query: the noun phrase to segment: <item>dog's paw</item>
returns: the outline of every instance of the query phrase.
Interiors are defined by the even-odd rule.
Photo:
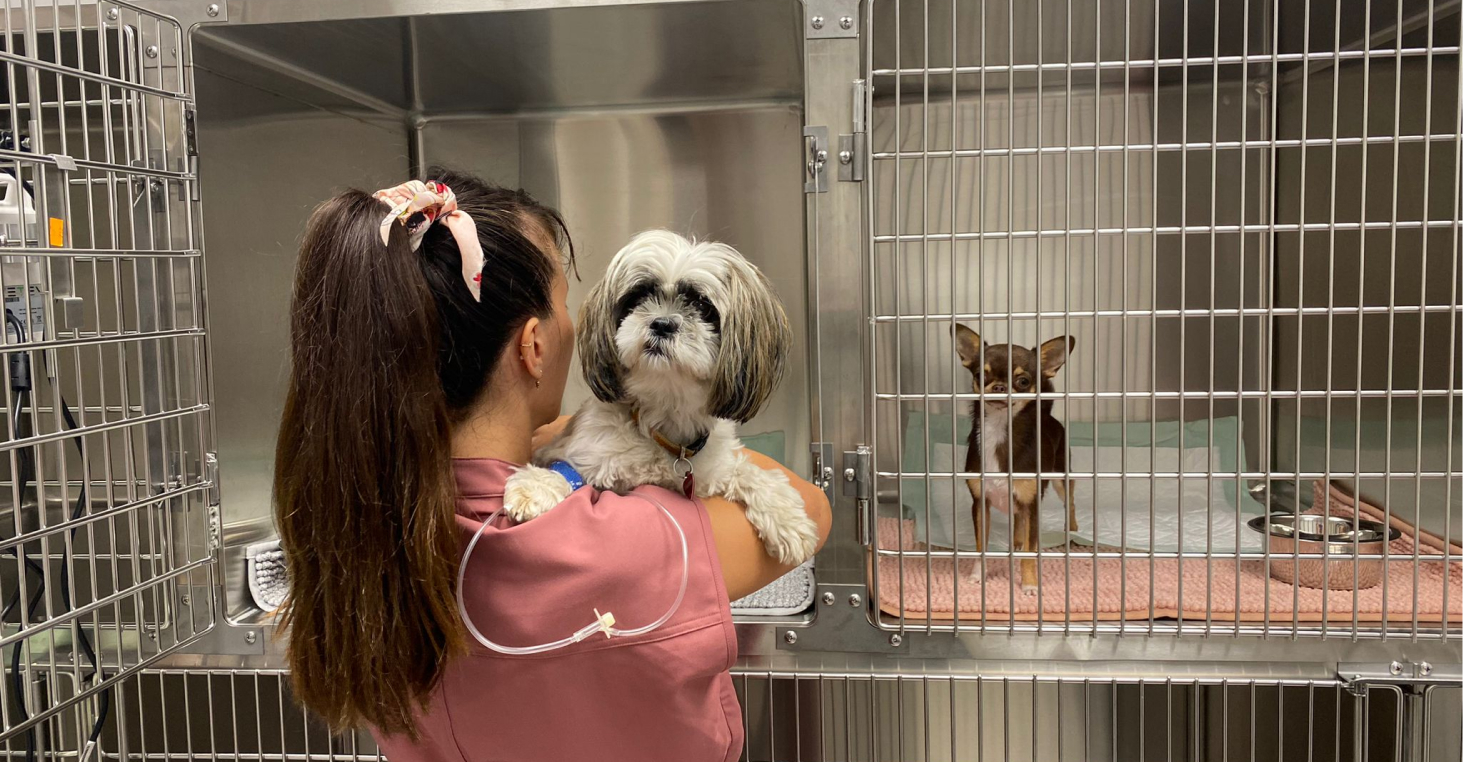
[[[560,475],[552,470],[527,465],[508,478],[505,485],[504,498],[504,511],[517,522],[526,522],[543,514],[567,498],[572,491],[569,483]]]
[[[1023,559],[1020,564],[1020,582],[1022,593],[1029,596],[1033,596],[1037,593],[1039,573],[1038,567],[1035,561],[1031,559]]]
[[[974,563],[967,579],[971,582],[978,583],[983,581],[984,576],[985,558],[977,558]]]
[[[771,555],[782,563],[792,566],[800,565],[812,556],[817,546],[818,538],[816,523],[799,506],[794,514],[790,513],[787,518],[758,529],[765,546]]]
[[[748,518],[758,533],[770,555],[786,565],[800,565],[813,555],[818,543],[817,524],[806,514],[801,497],[784,478],[781,482],[767,485],[765,489],[751,492],[747,499]]]

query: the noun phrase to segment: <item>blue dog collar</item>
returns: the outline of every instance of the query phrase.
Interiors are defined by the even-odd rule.
[[[585,482],[583,478],[573,466],[561,459],[550,464],[548,468],[563,477],[570,484],[571,490],[576,490],[583,486]]]

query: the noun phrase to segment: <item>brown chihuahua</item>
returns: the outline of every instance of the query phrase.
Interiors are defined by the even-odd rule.
[[[1065,427],[1051,415],[1053,399],[1044,397],[1037,406],[1029,399],[1011,400],[1006,394],[1034,394],[1038,384],[1042,393],[1056,395],[1051,381],[1076,345],[1069,335],[1048,340],[1033,350],[1011,344],[994,346],[985,344],[976,332],[958,323],[954,329],[956,348],[963,365],[972,372],[974,393],[986,392],[986,400],[974,402],[965,468],[966,472],[987,475],[966,480],[974,502],[972,507],[977,551],[985,552],[991,508],[1012,515],[1014,551],[1035,552],[1040,542],[1039,502],[1049,480],[996,478],[994,474],[1066,472]],[[1068,479],[1051,480],[1067,508],[1068,528],[1077,530],[1074,500]],[[1036,590],[1038,572],[1035,558],[1020,559],[1022,591],[1030,593]],[[971,579],[982,579],[984,559],[978,559]]]

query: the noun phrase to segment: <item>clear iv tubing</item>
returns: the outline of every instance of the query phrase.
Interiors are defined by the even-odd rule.
[[[581,641],[597,633],[603,633],[608,637],[621,637],[641,635],[653,631],[669,620],[681,605],[688,586],[689,568],[689,557],[686,536],[680,524],[668,510],[658,501],[641,495],[633,495],[655,505],[670,522],[679,535],[682,564],[682,576],[679,590],[673,602],[663,615],[648,625],[630,629],[620,629],[613,626],[613,619],[608,612],[566,638],[538,645],[517,647],[501,645],[490,640],[479,631],[473,623],[467,611],[463,594],[465,573],[472,554],[484,531],[502,512],[501,508],[483,522],[464,551],[457,575],[456,596],[460,617],[472,635],[484,646],[499,653],[514,655],[530,655],[555,650]]]

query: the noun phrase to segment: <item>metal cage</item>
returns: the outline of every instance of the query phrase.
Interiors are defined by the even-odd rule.
[[[0,58],[6,69],[0,128],[0,232],[6,331],[1,351],[7,371],[0,506],[5,522],[0,578],[4,598],[0,703],[0,735],[7,754],[31,756],[93,745],[111,711],[112,695],[131,674],[194,641],[213,625],[206,374],[204,370],[201,237],[191,145],[191,96],[182,74],[183,30],[176,20],[122,3],[49,4],[12,0],[5,3]]]
[[[1169,678],[943,674],[869,671],[833,672],[747,669],[732,675],[744,710],[745,762],[1000,760],[1342,760],[1446,759],[1460,750],[1459,728],[1445,719],[1458,711],[1458,687],[1435,686],[1409,692],[1395,685],[1356,685],[1333,680],[1264,680],[1182,676]],[[380,760],[381,755],[368,733],[334,735],[290,699],[287,674],[276,670],[149,670],[130,683],[120,696],[120,715],[137,717],[126,734],[107,733],[100,748],[104,759]],[[151,710],[157,706],[179,707],[170,713]]]
[[[884,629],[991,632],[1451,638],[1460,636],[1459,404],[1459,15],[1451,4],[1398,1],[1033,2],[897,2],[877,3],[870,44],[869,361],[876,514],[871,520],[872,588]],[[1017,378],[974,381],[951,338],[960,324],[994,347],[1076,339],[1051,391]],[[967,461],[972,424],[997,441],[1021,405],[1047,405],[1066,431],[1055,455],[1034,471],[988,450]],[[986,481],[1041,492],[1030,508],[993,513],[983,538],[973,537],[974,483]],[[1275,543],[1263,531],[1308,511],[1336,520],[1330,543]],[[1399,529],[1397,540],[1360,543],[1362,521]],[[1056,488],[1065,483],[1074,494],[1074,526]],[[1038,572],[1017,584],[1015,568],[1035,562]]]
[[[291,700],[272,621],[251,601],[244,547],[271,534],[268,481],[284,321],[292,245],[284,233],[342,182],[395,182],[441,152],[568,208],[579,241],[610,250],[644,220],[748,237],[787,302],[803,351],[777,405],[783,459],[824,486],[834,503],[834,533],[817,560],[811,607],[792,615],[738,619],[746,760],[1457,759],[1463,574],[1463,408],[1460,398],[1460,4],[1454,0],[499,0],[302,3],[296,0],[4,0],[0,236],[7,325],[0,547],[0,754],[10,758],[304,760],[380,758],[368,733],[335,736]],[[994,346],[1075,337],[1049,392],[965,368],[952,335],[960,324]],[[1060,463],[967,460],[973,422],[1008,427],[1019,405],[1048,405],[1064,429]],[[1071,483],[1077,524],[1048,489],[1020,536],[1010,514],[994,511],[976,545],[970,479]],[[1297,520],[1331,522],[1320,547],[1272,540],[1273,527]],[[500,55],[463,88],[431,75]],[[1016,582],[1025,561],[1037,572],[1029,593]],[[457,34],[475,45],[428,45]]]

